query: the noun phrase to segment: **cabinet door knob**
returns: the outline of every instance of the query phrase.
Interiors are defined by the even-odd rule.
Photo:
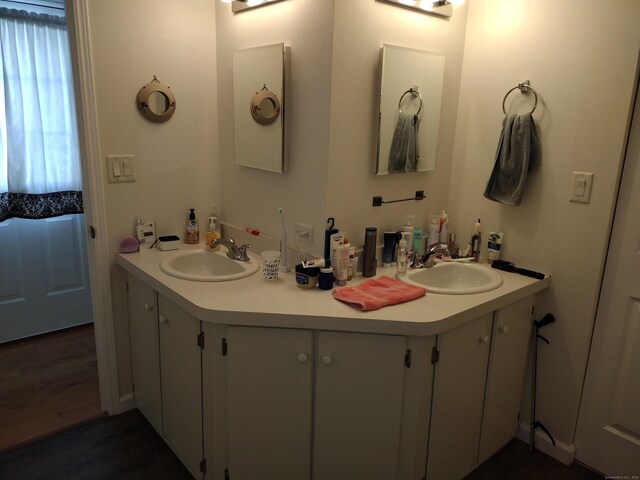
[[[322,363],[325,365],[329,365],[333,362],[333,358],[331,356],[325,355],[322,359]]]
[[[503,334],[509,333],[508,332],[508,325],[503,325],[499,327],[499,332]]]
[[[166,316],[160,315],[159,318],[160,323],[166,323],[168,319]]]
[[[297,357],[298,361],[301,363],[305,363],[308,361],[308,357],[306,354],[302,353],[300,353]]]
[[[151,304],[145,303],[144,306],[145,310],[148,311],[154,310],[153,309],[153,305]]]
[[[484,344],[488,344],[489,342],[489,336],[487,335],[483,336],[482,335],[479,339],[480,343]]]

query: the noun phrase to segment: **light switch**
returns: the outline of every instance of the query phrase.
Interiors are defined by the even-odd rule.
[[[135,182],[134,155],[106,155],[107,165],[108,180],[110,183]]]
[[[590,199],[594,174],[590,172],[574,172],[572,178],[570,202],[589,203]]]

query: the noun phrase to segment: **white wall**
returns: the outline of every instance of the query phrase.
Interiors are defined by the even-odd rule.
[[[203,224],[213,204],[220,201],[218,176],[215,13],[214,2],[207,0],[108,0],[89,0],[90,26],[98,111],[101,158],[92,160],[105,165],[105,154],[134,154],[136,164],[136,183],[105,184],[105,188],[110,254],[114,260],[122,237],[133,232],[135,216],[140,215],[146,221],[155,220],[159,234],[176,233],[182,237],[190,208],[195,208]],[[131,390],[128,332],[124,275],[113,263],[111,271],[120,393],[125,394]],[[176,112],[168,122],[159,124],[148,121],[138,113],[135,101],[138,90],[155,76],[170,87],[176,96]]]
[[[559,441],[572,444],[609,231],[630,108],[640,42],[640,3],[634,0],[614,2],[582,1],[470,0],[453,163],[448,200],[452,230],[469,237],[475,218],[482,217],[485,231],[504,231],[503,257],[521,266],[551,274],[552,286],[537,302],[537,319],[549,311],[556,316],[556,324],[545,328],[543,334],[551,340],[551,345],[540,344],[537,415]],[[492,166],[502,119],[501,102],[509,88],[528,78],[541,99],[533,118],[537,121],[542,148],[541,170],[530,175],[521,207],[503,206],[482,197]],[[572,171],[595,172],[591,203],[587,205],[568,202]],[[521,112],[532,106],[528,99],[522,99]]]
[[[382,244],[382,231],[399,229],[406,214],[416,214],[416,225],[423,225],[427,231],[428,214],[438,214],[446,208],[451,169],[450,159],[453,151],[459,88],[467,13],[466,5],[456,6],[450,19],[432,16],[381,2],[368,0],[337,0],[335,4],[331,101],[330,148],[328,165],[329,179],[326,211],[328,216],[335,217],[339,228],[345,231],[355,245],[362,246],[366,226],[378,226],[378,244]],[[377,122],[379,98],[379,57],[382,44],[389,44],[445,54],[445,71],[436,170],[431,172],[375,176]],[[384,201],[412,197],[417,190],[424,190],[428,199],[372,207],[372,196],[382,196]]]
[[[314,245],[301,243],[301,249],[310,253],[322,253],[323,237],[321,230],[325,225],[324,209],[327,193],[327,167],[329,128],[329,113],[333,20],[333,1],[303,0],[287,1],[235,14],[231,13],[231,5],[216,1],[216,31],[218,50],[218,81],[220,157],[220,170],[222,181],[222,220],[241,227],[249,226],[279,240],[280,230],[279,207],[284,207],[290,246],[294,246],[294,221],[315,226]],[[289,152],[289,168],[283,175],[235,165],[234,159],[233,112],[233,80],[232,55],[234,50],[273,44],[282,42],[290,48],[291,54],[290,82],[286,97],[286,140]]]
[[[223,199],[222,220],[242,227],[249,225],[279,240],[277,208],[283,206],[286,212],[289,246],[293,245],[293,222],[301,222],[314,226],[314,245],[300,243],[301,250],[317,255],[322,255],[326,218],[335,217],[337,227],[346,232],[356,245],[363,244],[365,226],[378,225],[380,236],[385,228],[399,228],[404,214],[416,214],[418,221],[426,221],[428,213],[439,213],[446,205],[455,122],[466,18],[466,7],[456,8],[454,17],[449,20],[418,13],[384,3],[367,0],[332,1],[299,0],[279,3],[233,15],[229,5],[218,4],[217,23],[221,170]],[[437,168],[435,172],[379,177],[374,176],[379,80],[379,52],[384,43],[417,48],[446,54],[445,87],[441,120]],[[236,166],[233,161],[232,51],[238,49],[282,42],[291,47],[291,76],[286,115],[289,170],[282,175]],[[425,190],[428,200],[372,208],[371,203],[373,195],[383,195],[386,200],[412,196],[416,190]]]

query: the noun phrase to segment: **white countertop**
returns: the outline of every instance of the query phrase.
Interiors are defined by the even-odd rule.
[[[263,280],[261,270],[249,277],[227,282],[203,282],[178,279],[162,272],[159,266],[161,260],[178,251],[161,251],[153,249],[128,254],[118,254],[116,264],[147,284],[190,314],[203,321],[223,324],[344,331],[419,336],[426,336],[438,334],[545,289],[550,285],[550,277],[539,280],[508,272],[500,272],[504,281],[500,287],[490,292],[466,295],[449,295],[428,293],[420,299],[363,313],[333,298],[331,291],[324,291],[317,288],[307,289],[298,287],[295,281],[295,273],[281,273],[276,281]],[[383,275],[395,277],[395,268],[378,268],[376,277]],[[181,245],[179,251],[204,248],[200,245]],[[360,276],[347,284],[353,286],[367,279]],[[260,262],[259,256],[251,255],[251,262]]]

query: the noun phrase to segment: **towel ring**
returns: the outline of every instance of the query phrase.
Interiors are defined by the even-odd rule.
[[[506,100],[510,93],[517,89],[519,89],[523,95],[531,92],[534,94],[534,104],[533,108],[530,113],[531,115],[536,109],[538,101],[538,97],[536,91],[529,85],[527,80],[527,82],[519,83],[508,91],[505,96],[503,100],[502,105],[503,112],[506,116],[507,113],[505,108],[505,104]]]
[[[398,105],[398,111],[402,114],[401,105],[404,98],[407,94],[410,94],[418,96],[420,102],[418,111],[417,111],[415,115],[419,114],[422,108],[423,102],[421,95],[418,91],[412,88],[411,88],[404,92],[400,98]]]

